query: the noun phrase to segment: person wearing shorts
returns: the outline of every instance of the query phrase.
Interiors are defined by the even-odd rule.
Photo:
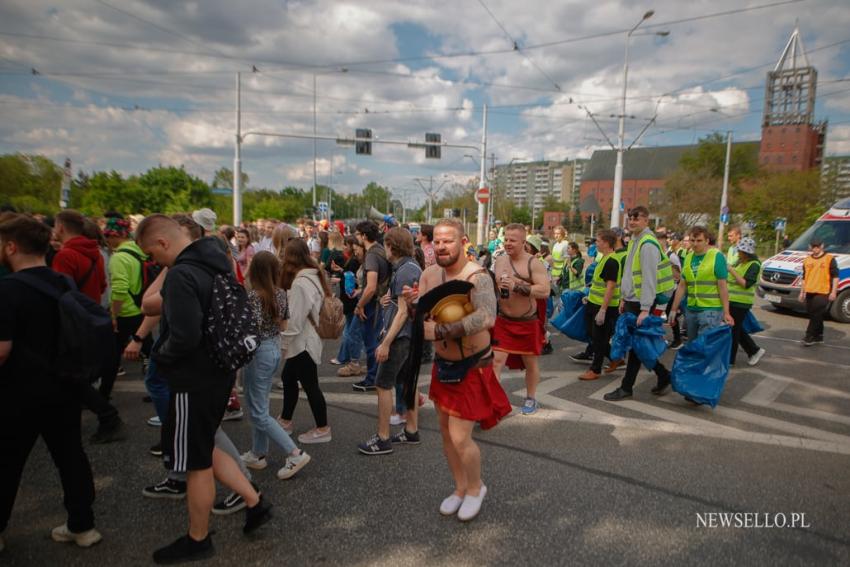
[[[378,395],[378,432],[366,441],[358,445],[359,452],[368,455],[379,455],[393,452],[393,443],[419,444],[416,406],[407,412],[405,428],[394,437],[390,438],[390,418],[395,402],[394,388],[408,372],[411,347],[411,324],[407,305],[401,297],[405,287],[413,287],[419,280],[423,270],[413,258],[413,238],[408,230],[395,226],[385,234],[384,243],[388,259],[394,266],[387,294],[381,300],[384,321],[381,342],[376,349],[376,357],[379,364],[375,383]]]

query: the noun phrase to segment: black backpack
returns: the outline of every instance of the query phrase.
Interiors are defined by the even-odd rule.
[[[78,290],[70,278],[65,277],[69,288],[65,291],[61,291],[38,277],[27,273],[17,273],[10,276],[18,280],[57,301],[60,323],[56,358],[54,371],[61,381],[78,385],[88,385],[103,375],[105,371],[114,365],[115,349],[115,336],[110,315],[106,309]]]
[[[228,371],[234,371],[245,366],[253,359],[260,341],[258,324],[254,311],[249,302],[247,292],[243,285],[239,283],[232,272],[224,273],[214,273],[205,266],[201,266],[213,276],[211,299],[204,322],[204,335],[211,358],[219,368]]]
[[[137,307],[141,308],[142,301],[144,294],[152,283],[162,271],[162,266],[150,259],[146,259],[138,254],[134,251],[129,249],[119,249],[115,253],[125,253],[135,258],[140,265],[141,286],[138,295],[128,291],[134,303]]]

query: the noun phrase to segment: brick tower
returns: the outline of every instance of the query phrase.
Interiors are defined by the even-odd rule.
[[[765,170],[778,172],[807,170],[821,165],[827,125],[826,122],[814,123],[817,77],[817,70],[809,64],[798,28],[795,28],[775,68],[767,74],[759,163]]]

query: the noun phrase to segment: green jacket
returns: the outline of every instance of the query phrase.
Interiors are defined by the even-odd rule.
[[[111,286],[110,302],[122,301],[122,306],[117,317],[132,317],[141,314],[141,310],[135,303],[130,294],[140,294],[142,287],[142,265],[136,257],[122,250],[132,251],[143,258],[148,258],[133,240],[128,240],[119,245],[113,252],[109,261],[109,270]]]

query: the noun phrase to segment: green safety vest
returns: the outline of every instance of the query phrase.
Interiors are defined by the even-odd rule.
[[[672,266],[668,258],[661,248],[660,244],[654,234],[649,233],[644,235],[637,244],[638,249],[634,254],[631,268],[635,294],[639,299],[641,292],[642,274],[640,256],[640,248],[644,245],[650,243],[658,248],[661,258],[657,268],[656,291],[656,295],[666,294],[675,288]],[[627,256],[632,250],[635,245],[634,239],[630,239],[625,255]]]
[[[567,259],[568,258],[562,255],[562,251],[558,245],[561,243],[555,242],[552,247],[552,258],[553,262],[552,269],[552,277],[556,279],[556,280],[560,278],[565,266]]]
[[[753,305],[756,287],[755,284],[748,289],[738,284],[731,272],[728,277],[728,283],[729,301],[740,304]],[[757,260],[752,260],[742,265],[736,266],[736,271],[743,277],[753,264],[757,264],[761,269],[761,263]]]
[[[584,276],[583,278],[584,266],[582,272],[576,275],[574,275],[572,271],[569,271],[569,284],[568,286],[570,290],[580,290],[585,287]],[[570,261],[571,266],[575,261],[581,258],[576,258]]]
[[[681,275],[686,279],[688,296],[687,301],[688,307],[721,309],[722,305],[715,275],[715,268],[716,258],[719,253],[717,249],[712,248],[707,251],[695,274],[692,268],[693,250],[687,254]]]
[[[618,265],[618,273],[617,280],[612,297],[607,306],[615,307],[619,306],[620,300],[620,290],[619,286],[622,273],[621,267],[616,253],[612,253],[603,257],[597,264],[592,277],[590,290],[588,297],[588,302],[602,307],[604,296],[607,290],[607,281],[603,280],[601,276],[605,264],[609,261],[615,261]]]

